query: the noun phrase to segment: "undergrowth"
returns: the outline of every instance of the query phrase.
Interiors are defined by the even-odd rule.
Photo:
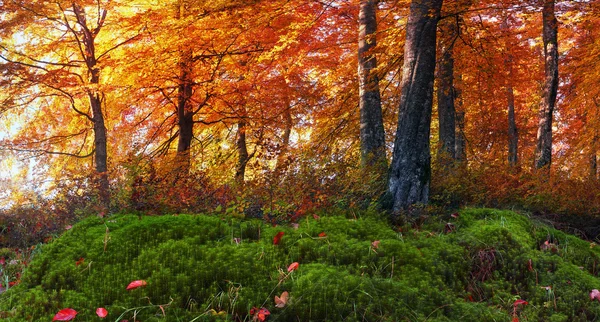
[[[249,314],[254,307],[270,310],[269,321],[508,321],[515,318],[525,321],[592,321],[600,318],[600,302],[590,300],[590,291],[600,287],[599,271],[600,253],[595,245],[548,227],[517,213],[485,209],[465,209],[459,215],[434,217],[418,227],[391,227],[377,214],[340,213],[304,218],[296,225],[272,227],[262,221],[203,215],[151,216],[118,215],[108,218],[87,218],[40,249],[23,274],[19,284],[0,295],[0,314],[6,321],[50,321],[59,310],[69,307],[79,311],[75,321],[100,321],[94,311],[99,307],[107,308],[109,321],[204,321],[223,320],[250,321],[258,318]],[[273,297],[289,291],[289,300],[281,307],[277,307]],[[126,286],[133,280],[146,280],[147,286],[127,291]],[[299,262],[299,269],[288,272],[288,264]],[[285,233],[276,246],[272,239],[280,232]],[[515,305],[517,299],[528,301],[527,305]]]

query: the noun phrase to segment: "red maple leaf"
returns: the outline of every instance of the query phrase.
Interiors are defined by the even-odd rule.
[[[101,307],[102,308],[97,308],[96,310],[96,314],[101,318],[103,318],[107,316],[108,312],[106,309]]]
[[[273,239],[273,243],[274,245],[278,245],[279,244],[281,239],[284,234],[285,233],[281,231],[279,232],[275,235]]]
[[[126,289],[126,290],[130,290],[135,289],[141,287],[143,287],[147,285],[147,282],[143,280],[136,280],[129,283],[129,284]]]
[[[299,266],[299,263],[297,262],[293,262],[293,263],[289,265],[287,271],[288,269],[288,273],[289,272],[296,270]]]
[[[52,321],[69,321],[75,318],[78,312],[73,309],[69,308],[67,308],[59,311],[54,317]]]
[[[322,238],[327,236],[328,235],[324,232],[320,232],[318,236]]]

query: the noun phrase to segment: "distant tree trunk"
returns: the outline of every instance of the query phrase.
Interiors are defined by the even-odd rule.
[[[436,31],[443,0],[413,0],[410,7],[410,13],[406,30],[406,35],[399,115],[390,174],[389,191],[393,199],[393,209],[395,213],[406,210],[413,204],[424,204],[428,202],[431,171],[431,159],[429,142],[436,52]]]
[[[287,168],[289,164],[286,160],[290,142],[291,133],[293,125],[292,110],[292,102],[289,94],[289,91],[285,91],[284,97],[285,107],[282,115],[284,123],[284,131],[281,140],[281,146],[277,158],[275,168],[275,173],[282,174]],[[284,81],[286,85],[286,89],[290,89],[289,79],[284,75]]]
[[[177,112],[179,133],[177,151],[177,162],[178,172],[182,174],[188,174],[190,166],[190,154],[191,144],[193,137],[193,130],[194,124],[193,117],[193,113],[190,100],[193,92],[191,74],[192,70],[191,65],[191,53],[189,50],[182,53],[179,65],[179,74],[177,92]]]
[[[288,151],[290,140],[293,123],[291,108],[290,102],[288,100],[287,108],[284,110],[283,115],[285,128],[283,133],[282,138],[281,148],[279,149],[279,153],[277,157],[275,169],[275,173],[282,173],[287,168],[288,162],[286,162],[286,159]]]
[[[441,37],[438,45],[441,56],[438,65],[438,89],[437,94],[439,129],[439,138],[440,142],[438,156],[439,160],[456,159],[456,141],[455,100],[454,77],[454,59],[453,55],[454,43],[458,36],[458,30],[457,21],[446,19],[441,24]]]
[[[508,161],[510,166],[513,167],[517,166],[518,162],[518,132],[516,124],[515,113],[515,106],[514,93],[512,85],[509,79],[509,83],[506,89],[507,102],[508,110]]]
[[[99,203],[101,208],[100,212],[106,214],[110,204],[110,197],[107,158],[108,160],[107,143],[107,134],[102,107],[102,94],[96,89],[87,89],[88,96],[92,113],[92,120],[94,132],[94,158],[97,177],[95,178],[97,189],[99,189]],[[86,15],[84,9],[77,4],[73,4],[73,11],[81,30],[81,42],[84,49],[83,53],[89,76],[89,84],[99,85],[100,81],[100,70],[97,65],[95,45],[95,39],[103,25],[107,13],[106,9],[101,11],[101,16],[98,20],[98,25],[94,30],[90,30],[87,24]],[[97,86],[92,87],[97,88]]]
[[[177,177],[188,174],[190,167],[190,153],[193,136],[193,131],[194,123],[193,118],[194,114],[191,105],[191,98],[193,93],[192,64],[192,58],[193,54],[191,50],[187,48],[181,48],[178,66],[178,70],[179,74],[177,80],[177,99],[176,103],[178,127],[178,140],[176,162],[175,162]],[[176,11],[176,19],[184,19],[186,12],[185,1],[179,1]]]
[[[507,73],[506,87],[505,89],[508,113],[508,161],[510,166],[513,167],[517,166],[518,162],[518,130],[516,125],[515,108],[515,99],[513,85],[513,56],[510,52],[505,54],[504,62]],[[506,15],[501,24],[502,31],[508,33],[509,28],[508,23],[508,17]]]
[[[361,163],[369,172],[373,171],[374,176],[384,177],[386,173],[387,165],[385,146],[385,136],[383,124],[380,93],[379,90],[379,80],[375,71],[377,67],[377,61],[373,50],[376,46],[376,33],[377,29],[376,14],[376,0],[360,0],[359,23],[358,60],[359,92],[360,126],[360,139]]]
[[[250,158],[247,147],[246,138],[246,121],[242,119],[238,121],[237,128],[236,149],[238,154],[238,160],[236,165],[235,180],[240,186],[243,186],[245,181],[245,176],[246,166]]]
[[[592,180],[596,180],[598,177],[597,172],[598,174],[597,159],[597,150],[599,137],[598,130],[595,130],[595,134],[593,138],[592,139],[592,143],[590,148],[589,159],[589,179]]]
[[[463,105],[462,92],[461,90],[462,86],[462,75],[457,73],[456,80],[455,93],[456,113],[455,117],[456,127],[455,155],[455,160],[465,164],[467,159],[466,156],[466,140],[464,128],[465,128],[465,113]]]
[[[558,45],[557,41],[558,25],[554,10],[554,0],[543,0],[543,36],[545,59],[545,78],[542,101],[539,114],[539,122],[537,136],[537,144],[535,152],[535,167],[538,169],[550,167],[552,155],[552,129],[553,113],[556,101],[558,85]]]

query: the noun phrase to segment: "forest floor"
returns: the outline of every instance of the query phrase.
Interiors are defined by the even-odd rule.
[[[175,215],[157,216],[115,215],[108,218],[88,218],[75,225],[61,236],[25,255],[5,254],[0,262],[4,285],[13,285],[0,294],[0,317],[7,321],[100,321],[102,316],[111,321],[474,321],[591,321],[600,319],[600,249],[594,244],[553,228],[524,214],[490,209],[464,209],[455,214],[434,216],[403,227],[391,227],[379,213],[336,210],[312,215],[296,223],[274,226],[262,221],[212,215]]]

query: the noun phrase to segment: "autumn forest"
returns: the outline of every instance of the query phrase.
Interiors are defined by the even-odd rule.
[[[600,206],[597,158],[600,147],[600,2],[588,0],[390,0],[214,1],[190,0],[117,0],[45,1],[1,0],[0,7],[0,204],[5,211],[26,215],[37,208],[34,231],[52,230],[57,222],[68,221],[84,213],[105,214],[126,210],[152,214],[181,212],[228,211],[269,220],[294,220],[311,209],[328,206],[357,207],[381,206],[395,214],[418,214],[426,207],[452,208],[467,205],[510,207],[561,215],[600,215]]]

